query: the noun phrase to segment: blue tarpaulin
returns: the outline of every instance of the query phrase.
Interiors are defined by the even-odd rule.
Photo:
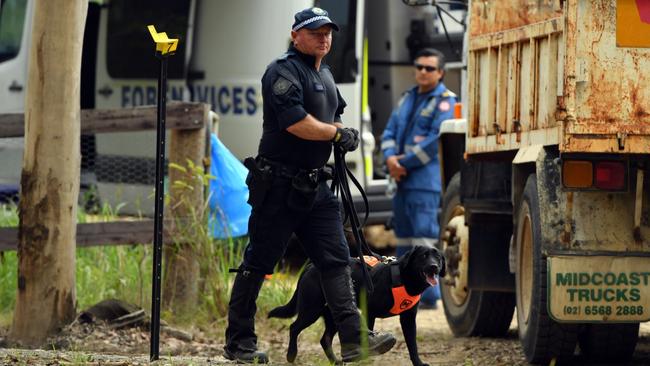
[[[251,211],[251,206],[247,203],[249,192],[245,182],[248,171],[245,167],[213,133],[211,139],[211,157],[210,174],[216,178],[209,181],[209,201],[210,215],[209,226],[214,238],[236,237],[246,235],[248,227],[248,221]]]

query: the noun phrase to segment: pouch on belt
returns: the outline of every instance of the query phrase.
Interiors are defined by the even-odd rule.
[[[268,192],[271,187],[273,180],[273,175],[270,166],[260,167],[255,159],[251,157],[249,157],[244,160],[244,165],[248,168],[249,173],[246,179],[246,183],[249,189],[249,196],[248,203],[254,208],[262,205]]]
[[[310,171],[306,171],[300,170],[292,179],[291,184],[291,188],[287,202],[290,209],[299,212],[305,212],[310,211],[314,204],[318,188],[319,179],[318,170]]]

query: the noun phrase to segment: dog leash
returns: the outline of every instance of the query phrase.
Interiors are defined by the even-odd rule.
[[[336,188],[340,192],[341,200],[343,204],[345,216],[343,222],[349,221],[356,244],[357,255],[362,264],[364,262],[363,254],[365,253],[378,259],[382,257],[372,251],[366,241],[362,229],[366,222],[369,214],[369,207],[367,197],[362,187],[347,166],[345,159],[345,151],[336,147],[334,148],[335,166],[335,174],[332,186],[336,192]],[[363,224],[361,224],[353,201],[348,182],[348,177],[359,191],[364,201],[366,211]],[[374,287],[368,271],[365,265],[361,265],[363,277],[368,293],[374,293]]]

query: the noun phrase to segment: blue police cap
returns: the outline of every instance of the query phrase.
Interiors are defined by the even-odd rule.
[[[305,9],[295,14],[294,19],[296,20],[292,26],[292,31],[297,31],[303,28],[312,29],[316,29],[321,27],[325,25],[330,25],[334,30],[339,31],[338,25],[329,18],[328,12],[320,8],[316,7]]]

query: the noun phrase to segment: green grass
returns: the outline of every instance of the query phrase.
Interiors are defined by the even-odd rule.
[[[192,314],[175,314],[163,311],[162,318],[173,324],[194,325],[207,330],[216,329],[222,334],[224,327],[230,293],[235,274],[229,273],[229,269],[238,267],[242,260],[247,238],[231,238],[219,241],[212,238],[207,225],[209,212],[207,203],[202,207],[195,207],[191,203],[192,192],[198,184],[207,187],[209,180],[215,178],[204,173],[202,165],[195,165],[189,160],[185,166],[170,163],[170,168],[182,173],[181,179],[170,183],[175,195],[175,201],[170,203],[170,196],[166,195],[166,206],[172,208],[185,208],[186,215],[190,217],[190,224],[176,225],[182,228],[173,238],[178,243],[192,243],[197,254],[200,268],[198,308]],[[76,281],[77,311],[83,310],[102,300],[114,298],[126,301],[139,306],[149,312],[151,305],[152,264],[153,250],[151,245],[103,246],[77,249],[76,264]],[[0,325],[11,321],[15,301],[17,282],[17,254],[13,251],[0,254]],[[295,287],[297,276],[285,273],[278,273],[265,283],[258,299],[258,319],[262,320],[269,310],[288,301]],[[121,205],[114,208],[104,205],[93,209],[100,212],[90,216],[79,207],[77,217],[79,223],[117,220]],[[17,207],[13,205],[0,205],[0,227],[18,227]]]
[[[149,312],[151,304],[152,245],[121,245],[119,246],[102,246],[77,249],[76,270],[77,312],[85,309],[104,299],[115,298],[135,304]],[[196,230],[201,232],[197,248],[199,252],[200,276],[199,302],[197,311],[188,318],[175,319],[169,312],[163,312],[163,316],[167,321],[218,329],[225,324],[230,291],[235,274],[229,272],[229,268],[237,268],[241,262],[247,238],[216,240],[209,237],[206,230]],[[15,301],[17,281],[17,255],[15,251],[0,253],[0,325],[8,325],[11,321]],[[265,282],[258,300],[258,314],[266,314],[271,308],[287,303],[292,294],[297,280],[297,275],[285,273],[275,273],[271,279]],[[18,222],[16,206],[0,205],[0,227],[16,227]],[[116,220],[112,213],[105,209],[98,217],[91,217],[80,210],[78,217],[79,222]]]
[[[147,308],[151,298],[151,277],[152,265],[151,246],[135,245],[133,246],[115,246],[86,248],[77,250],[76,277],[76,284],[78,309],[84,309],[104,299],[115,298],[122,300]]]
[[[5,204],[0,204],[0,227],[17,227],[19,222],[17,212],[17,208],[15,205]]]
[[[15,301],[17,285],[17,260],[16,251],[10,252],[0,252],[0,325],[5,325],[11,322],[11,318]],[[0,227],[17,227],[19,222],[16,205],[0,205]]]
[[[143,246],[113,246],[78,249],[76,260],[76,276],[77,306],[78,310],[84,309],[104,299],[111,298],[118,298],[146,308],[151,296],[151,263],[150,248]],[[15,251],[1,253],[0,262],[0,319],[11,316],[15,302],[17,283],[17,255]],[[0,323],[6,324],[3,320]]]
[[[16,252],[6,252],[1,254],[0,259],[0,314],[4,314],[4,318],[10,315],[13,311],[15,300],[17,285],[17,259]],[[6,322],[2,321],[3,325]]]
[[[144,276],[143,270],[145,265],[152,266],[145,246],[114,246],[112,247],[100,247],[77,249],[76,265],[77,295],[78,307],[82,309],[106,298],[117,297],[140,305],[144,304],[143,288],[151,285],[150,276]],[[13,251],[0,253],[0,314],[11,314],[15,303],[17,280],[17,253]],[[15,205],[0,205],[0,227],[18,227],[18,220],[17,209]],[[87,222],[89,217],[79,210],[78,222]],[[138,279],[135,284],[128,280],[134,278]]]

